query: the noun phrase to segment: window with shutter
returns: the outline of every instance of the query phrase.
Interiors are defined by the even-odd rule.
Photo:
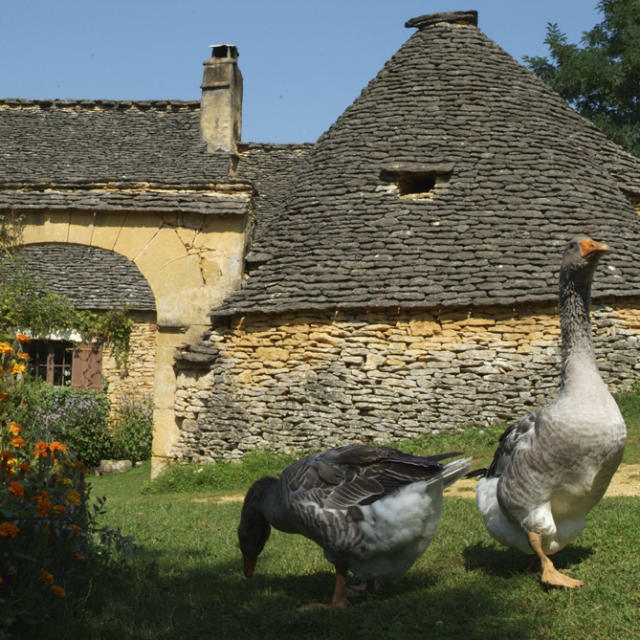
[[[83,344],[77,345],[73,352],[73,358],[71,380],[71,386],[75,388],[90,388],[98,390],[102,390],[102,349],[101,345],[93,344]]]
[[[53,340],[33,340],[25,345],[29,358],[29,368],[33,375],[43,379],[50,384],[56,386],[66,386],[70,385],[75,388],[91,388],[102,391],[102,346],[95,344],[75,344],[69,341]]]

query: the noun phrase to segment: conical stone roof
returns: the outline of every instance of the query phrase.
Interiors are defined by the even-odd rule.
[[[587,233],[612,245],[615,251],[598,274],[594,295],[636,295],[640,293],[640,222],[631,202],[640,198],[640,161],[623,151],[478,29],[474,11],[420,17],[406,23],[416,31],[305,157],[291,182],[282,213],[258,230],[251,253],[261,258],[253,262],[244,287],[211,313],[214,317],[249,312],[274,313],[298,309],[397,307],[411,308],[520,303],[555,299],[561,246],[574,234]]]

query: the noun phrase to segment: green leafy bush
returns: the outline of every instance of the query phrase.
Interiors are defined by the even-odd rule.
[[[58,440],[68,445],[78,459],[89,467],[97,466],[101,459],[111,457],[113,444],[107,421],[110,408],[110,404],[106,394],[90,389],[75,389],[67,387],[55,387],[37,381],[24,384],[24,390],[29,398],[27,407],[18,413],[24,428],[31,438],[45,441]]]
[[[133,463],[149,459],[151,455],[151,451],[153,424],[153,405],[150,397],[148,396],[142,398],[125,395],[117,406],[114,417],[113,440],[113,454],[115,458],[129,459]]]

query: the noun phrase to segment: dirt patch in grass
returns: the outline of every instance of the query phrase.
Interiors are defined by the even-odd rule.
[[[244,499],[244,494],[237,494],[236,493],[232,494],[211,496],[201,496],[194,498],[192,498],[188,501],[196,503],[215,503],[220,504],[238,502],[242,502]]]
[[[612,479],[606,495],[611,497],[626,496],[640,496],[640,464],[621,464],[618,470]]]
[[[613,477],[605,495],[608,497],[635,496],[640,496],[640,464],[621,464]],[[445,496],[462,497],[475,498],[475,491],[476,479],[461,479],[445,491]]]

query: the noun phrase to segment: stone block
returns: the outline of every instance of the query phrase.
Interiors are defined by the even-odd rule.
[[[105,212],[97,212],[94,221],[94,228],[90,245],[108,250],[114,250],[118,238],[127,215],[126,213],[114,212],[107,213]]]
[[[131,212],[124,218],[114,246],[113,250],[125,256],[131,260],[135,261],[139,254],[144,251],[153,240],[158,236],[162,237],[169,233],[175,236],[175,233],[171,230],[162,228],[162,220],[160,216],[155,214],[139,213],[135,213]],[[145,269],[141,267],[141,271],[145,274]],[[185,247],[181,244],[183,251]]]
[[[69,226],[67,242],[76,244],[87,245],[91,245],[94,228],[94,222],[96,214],[93,212],[74,212],[69,219]]]
[[[129,470],[132,468],[132,464],[131,460],[108,460],[106,459],[101,461],[96,471],[98,475],[105,475],[124,472]]]

